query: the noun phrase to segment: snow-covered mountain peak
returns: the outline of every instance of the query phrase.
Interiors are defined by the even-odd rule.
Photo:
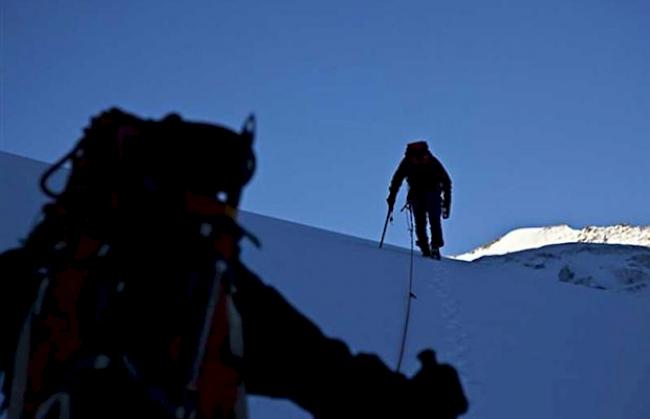
[[[514,229],[497,240],[468,252],[454,258],[467,261],[472,261],[484,256],[502,255],[519,251],[539,248],[545,246],[558,244],[573,243],[617,244],[650,247],[650,226],[633,226],[625,224],[621,224],[610,226],[590,226],[580,229],[575,229],[566,224],[551,226]]]

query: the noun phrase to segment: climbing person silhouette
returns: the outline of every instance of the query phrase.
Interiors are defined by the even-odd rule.
[[[417,141],[408,144],[404,156],[391,180],[387,201],[390,212],[393,209],[396,197],[402,183],[405,177],[409,186],[407,198],[407,204],[412,211],[415,223],[416,243],[421,250],[423,256],[440,260],[440,249],[444,244],[440,217],[446,219],[450,216],[451,194],[451,181],[447,172],[441,163],[430,151],[425,141]],[[431,235],[430,244],[427,236],[427,218],[430,227]]]

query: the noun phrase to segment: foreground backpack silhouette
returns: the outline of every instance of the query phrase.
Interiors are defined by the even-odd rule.
[[[425,141],[417,141],[408,144],[404,156],[392,178],[389,188],[389,195],[386,199],[391,213],[400,187],[405,177],[409,186],[407,198],[407,203],[412,211],[415,225],[416,243],[424,256],[440,259],[440,254],[439,250],[444,244],[440,217],[446,219],[450,216],[451,200],[451,181],[447,172],[439,160],[434,157]],[[430,244],[427,236],[427,219],[431,232],[431,239]]]
[[[454,401],[465,397],[458,381],[424,363],[420,374],[411,379],[390,370],[375,354],[352,354],[343,342],[327,337],[272,288],[265,285],[238,260],[240,239],[257,240],[238,225],[236,217],[241,190],[254,174],[255,158],[252,150],[255,122],[250,116],[239,133],[217,125],[185,121],[174,113],[158,121],[141,119],[114,108],[94,117],[77,146],[43,175],[41,187],[52,200],[43,207],[43,219],[30,233],[22,246],[0,254],[0,357],[10,418],[246,418],[245,393],[289,399],[318,418],[373,417],[436,418],[456,417],[468,408]],[[72,165],[68,180],[62,192],[51,191],[48,178],[68,161]]]

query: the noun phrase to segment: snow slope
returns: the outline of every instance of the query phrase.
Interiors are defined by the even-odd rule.
[[[533,418],[643,419],[650,417],[650,337],[648,293],[641,289],[635,293],[588,288],[558,280],[563,263],[548,257],[543,268],[528,267],[525,263],[531,258],[544,256],[521,253],[514,259],[495,259],[472,263],[448,259],[438,262],[418,257],[414,259],[414,299],[403,370],[410,375],[417,370],[416,354],[424,347],[435,347],[440,359],[458,367],[471,404],[467,418]],[[263,249],[244,245],[243,260],[267,282],[274,285],[296,306],[322,327],[326,334],[344,339],[354,351],[376,352],[391,366],[396,366],[408,294],[409,250],[392,247],[377,249],[377,243],[245,212],[241,222],[260,237]],[[24,159],[0,153],[0,168],[21,167],[23,180],[14,182],[19,189],[12,192],[0,185],[0,203],[11,202],[12,210],[3,212],[0,233],[0,245],[5,248],[16,239],[16,225],[27,226],[38,209],[35,185],[36,173],[28,173]],[[633,259],[643,266],[649,257],[645,250],[634,247],[617,247],[604,258],[598,251],[584,252],[574,245],[564,245],[561,252],[570,264],[573,251],[588,268],[601,259],[608,269],[624,268]],[[287,402],[250,397],[251,418],[309,418],[307,414]],[[575,263],[571,268],[575,279],[583,275]],[[593,249],[611,249],[606,244]],[[610,278],[605,268],[601,278]]]
[[[448,260],[438,263],[417,257],[415,261],[415,299],[406,357],[406,372],[416,371],[415,354],[424,347],[433,346],[442,359],[458,366],[472,404],[469,418],[583,418],[650,418],[650,400],[646,397],[650,379],[650,326],[644,321],[650,313],[647,294],[630,295],[589,289],[558,281],[554,270],[535,270],[516,263],[477,264]],[[244,259],[313,319],[330,335],[342,337],[357,351],[377,351],[390,366],[396,364],[406,301],[409,255],[404,249],[377,249],[375,243],[315,230],[311,228],[250,215],[243,221],[259,234],[266,247],[262,251],[246,250]],[[261,414],[269,406],[258,400],[252,403],[254,417],[275,417]],[[303,417],[283,410],[277,417]],[[635,247],[630,257],[637,256]]]
[[[618,225],[601,227],[597,226],[589,226],[582,229],[574,229],[567,225],[563,225],[517,229],[486,245],[477,248],[469,252],[455,256],[456,259],[470,261],[475,260],[484,256],[501,255],[518,251],[537,248],[548,245],[568,243],[592,243],[632,245],[650,247],[650,226],[632,226],[622,224]]]

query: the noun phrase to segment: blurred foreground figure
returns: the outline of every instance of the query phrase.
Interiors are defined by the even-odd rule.
[[[416,243],[424,256],[440,259],[440,249],[444,244],[440,217],[446,219],[450,216],[451,196],[451,181],[447,172],[439,160],[434,157],[425,141],[408,143],[404,157],[400,163],[391,181],[387,201],[390,212],[392,210],[400,187],[405,177],[409,186],[407,202],[412,212],[415,225]],[[431,232],[431,238],[430,245],[427,235],[427,219]]]
[[[373,354],[352,355],[344,343],[327,337],[277,292],[264,284],[239,261],[239,240],[246,238],[257,240],[238,225],[236,218],[241,189],[252,177],[256,163],[252,148],[255,124],[250,116],[239,133],[217,125],[185,121],[174,113],[158,121],[141,119],[114,108],[93,118],[77,146],[44,174],[40,186],[52,200],[43,207],[43,218],[20,247],[0,254],[0,369],[6,371],[5,391],[9,418],[246,418],[245,393],[289,399],[318,418],[377,417],[412,418],[453,418],[467,411],[467,403],[454,368],[428,360],[413,379],[392,371]],[[49,178],[68,161],[72,168],[64,190],[55,193],[48,185]]]

